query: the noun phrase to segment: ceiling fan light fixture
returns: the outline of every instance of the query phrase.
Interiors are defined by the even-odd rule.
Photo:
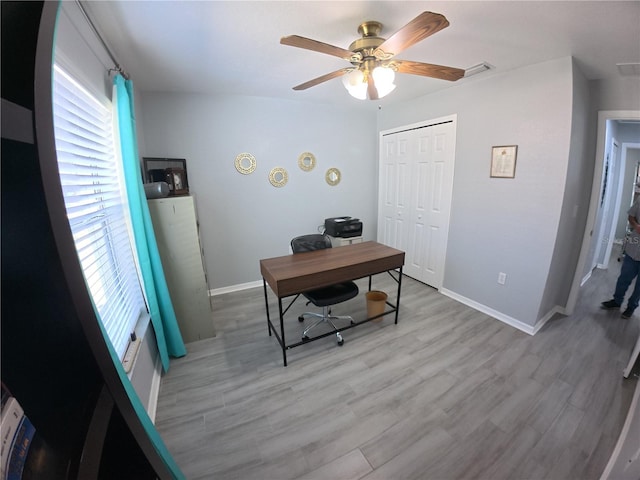
[[[381,98],[385,96],[394,90],[396,86],[393,82],[395,78],[395,73],[392,68],[379,66],[374,68],[372,74],[376,88],[378,92],[378,97]]]
[[[364,82],[364,75],[362,71],[356,68],[350,72],[343,76],[343,82],[344,86],[348,89],[354,87],[356,87]]]
[[[381,22],[371,21],[365,22],[358,28],[361,38],[352,42],[348,50],[340,47],[296,35],[288,35],[280,39],[281,44],[318,52],[334,56],[350,62],[353,66],[334,71],[293,87],[294,91],[304,90],[341,76],[344,86],[355,98],[376,100],[387,95],[395,89],[394,78],[395,72],[429,77],[456,82],[465,75],[465,71],[457,68],[405,60],[390,60],[404,50],[449,26],[449,22],[443,15],[428,11],[424,11],[388,38],[379,37],[382,26]]]
[[[389,67],[377,66],[368,74],[357,68],[342,77],[343,84],[352,97],[362,100],[367,100],[368,86],[367,76],[371,75],[373,79],[379,98],[386,96],[397,87],[394,83],[395,73],[393,69]]]
[[[378,98],[382,98],[389,94],[390,93],[396,88],[396,84],[391,84],[384,87],[381,87],[377,88],[378,94]]]
[[[356,68],[347,74],[343,76],[343,84],[351,96],[358,99],[362,100],[366,99],[367,93],[367,84],[365,80],[364,73],[360,70]]]
[[[362,100],[366,100],[367,98],[367,84],[365,83],[358,84],[360,85],[350,87],[347,89],[350,95],[357,99]]]

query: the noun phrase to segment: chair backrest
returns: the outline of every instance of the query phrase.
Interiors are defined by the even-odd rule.
[[[332,248],[331,240],[327,235],[321,234],[309,234],[305,235],[299,236],[291,240],[291,246],[293,253],[307,252],[321,249]]]

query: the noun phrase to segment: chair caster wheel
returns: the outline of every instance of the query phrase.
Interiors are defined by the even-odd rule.
[[[304,320],[304,315],[303,317],[302,315],[298,317],[298,321],[301,322],[305,321]]]
[[[343,346],[344,342],[344,340],[340,333],[338,333],[336,334],[337,340],[337,345],[339,346]]]
[[[302,337],[302,342],[307,342],[311,339],[308,336],[304,335]]]

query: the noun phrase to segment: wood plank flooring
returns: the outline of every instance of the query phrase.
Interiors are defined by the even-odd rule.
[[[188,356],[172,361],[170,370],[162,379],[155,423],[167,446],[188,479],[319,479],[323,480],[424,479],[598,479],[610,457],[627,413],[638,377],[621,377],[639,332],[639,315],[624,321],[618,312],[600,310],[599,303],[610,298],[619,268],[614,256],[610,270],[598,270],[584,287],[574,316],[555,318],[533,337],[461,304],[410,278],[404,277],[399,324],[395,326],[392,316],[344,332],[345,346],[338,347],[333,336],[288,351],[289,367],[282,367],[282,354],[274,337],[268,337],[262,287],[212,298],[218,337],[188,344]],[[334,313],[366,318],[363,282],[359,297],[334,308]],[[309,310],[300,297],[290,312],[286,324],[288,338],[297,338],[303,329],[296,319],[298,312]],[[374,288],[395,293],[395,284],[386,274],[374,277]],[[274,313],[276,298],[270,297]]]

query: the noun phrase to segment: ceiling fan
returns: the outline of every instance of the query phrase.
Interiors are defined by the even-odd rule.
[[[318,41],[296,35],[282,37],[279,43],[335,56],[350,62],[353,66],[334,71],[293,87],[294,90],[304,90],[338,77],[343,77],[343,83],[351,95],[357,98],[376,100],[391,92],[396,87],[393,83],[395,72],[436,78],[451,81],[456,81],[464,76],[465,70],[457,68],[406,60],[394,59],[395,56],[407,48],[449,26],[448,20],[441,14],[425,11],[419,15],[387,39],[378,36],[382,29],[382,23],[375,21],[367,21],[358,26],[358,32],[363,37],[356,40],[350,45],[348,50]]]

